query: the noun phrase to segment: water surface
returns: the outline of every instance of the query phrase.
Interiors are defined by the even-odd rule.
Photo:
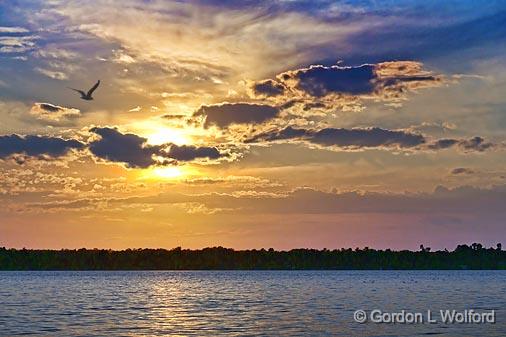
[[[0,336],[7,336],[204,336],[358,336],[506,336],[506,271],[153,271],[130,272],[90,271],[86,272],[0,272]],[[404,309],[410,312],[438,311],[444,309],[488,311],[496,309],[496,324],[380,324],[369,322],[361,324],[354,321],[353,314],[360,308],[368,313],[376,308],[385,312],[398,312]]]

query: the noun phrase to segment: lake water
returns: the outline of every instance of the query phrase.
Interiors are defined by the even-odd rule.
[[[341,336],[506,336],[506,271],[193,271],[91,272],[0,272],[0,336],[26,335],[49,336]],[[423,313],[424,319],[428,310],[432,310],[434,318],[441,320],[439,310],[458,310],[473,309],[477,312],[495,312],[495,323],[474,323],[446,324],[442,323],[392,324],[368,322],[361,324],[354,321],[354,311],[364,309],[368,318],[371,311],[377,309],[383,313],[402,312]]]

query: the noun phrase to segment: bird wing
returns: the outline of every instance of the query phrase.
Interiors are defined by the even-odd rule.
[[[100,84],[100,80],[98,80],[96,84],[88,91],[87,96],[91,96],[93,92],[97,89]]]
[[[77,92],[83,96],[87,95],[86,94],[84,91],[77,89],[69,87],[68,88]]]

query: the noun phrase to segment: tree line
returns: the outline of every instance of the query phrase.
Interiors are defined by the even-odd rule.
[[[236,250],[220,247],[207,248],[195,250],[177,248],[169,250],[163,249],[129,249],[118,251],[102,249],[52,250],[10,249],[0,248],[0,270],[330,270],[334,269],[339,270],[406,270],[485,269],[506,269],[506,253],[499,244],[492,248],[484,248],[481,244],[475,243],[471,245],[460,245],[454,250],[433,251],[421,245],[419,251],[407,251],[378,250],[366,248],[358,249],[294,249],[287,251],[278,251],[271,249]]]

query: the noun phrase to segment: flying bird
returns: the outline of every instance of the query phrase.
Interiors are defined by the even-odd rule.
[[[89,92],[85,93],[84,91],[77,89],[69,87],[68,88],[77,92],[81,95],[80,99],[91,101],[89,100],[93,100],[92,93],[97,89],[100,84],[100,80],[98,80],[92,88],[87,91]]]

